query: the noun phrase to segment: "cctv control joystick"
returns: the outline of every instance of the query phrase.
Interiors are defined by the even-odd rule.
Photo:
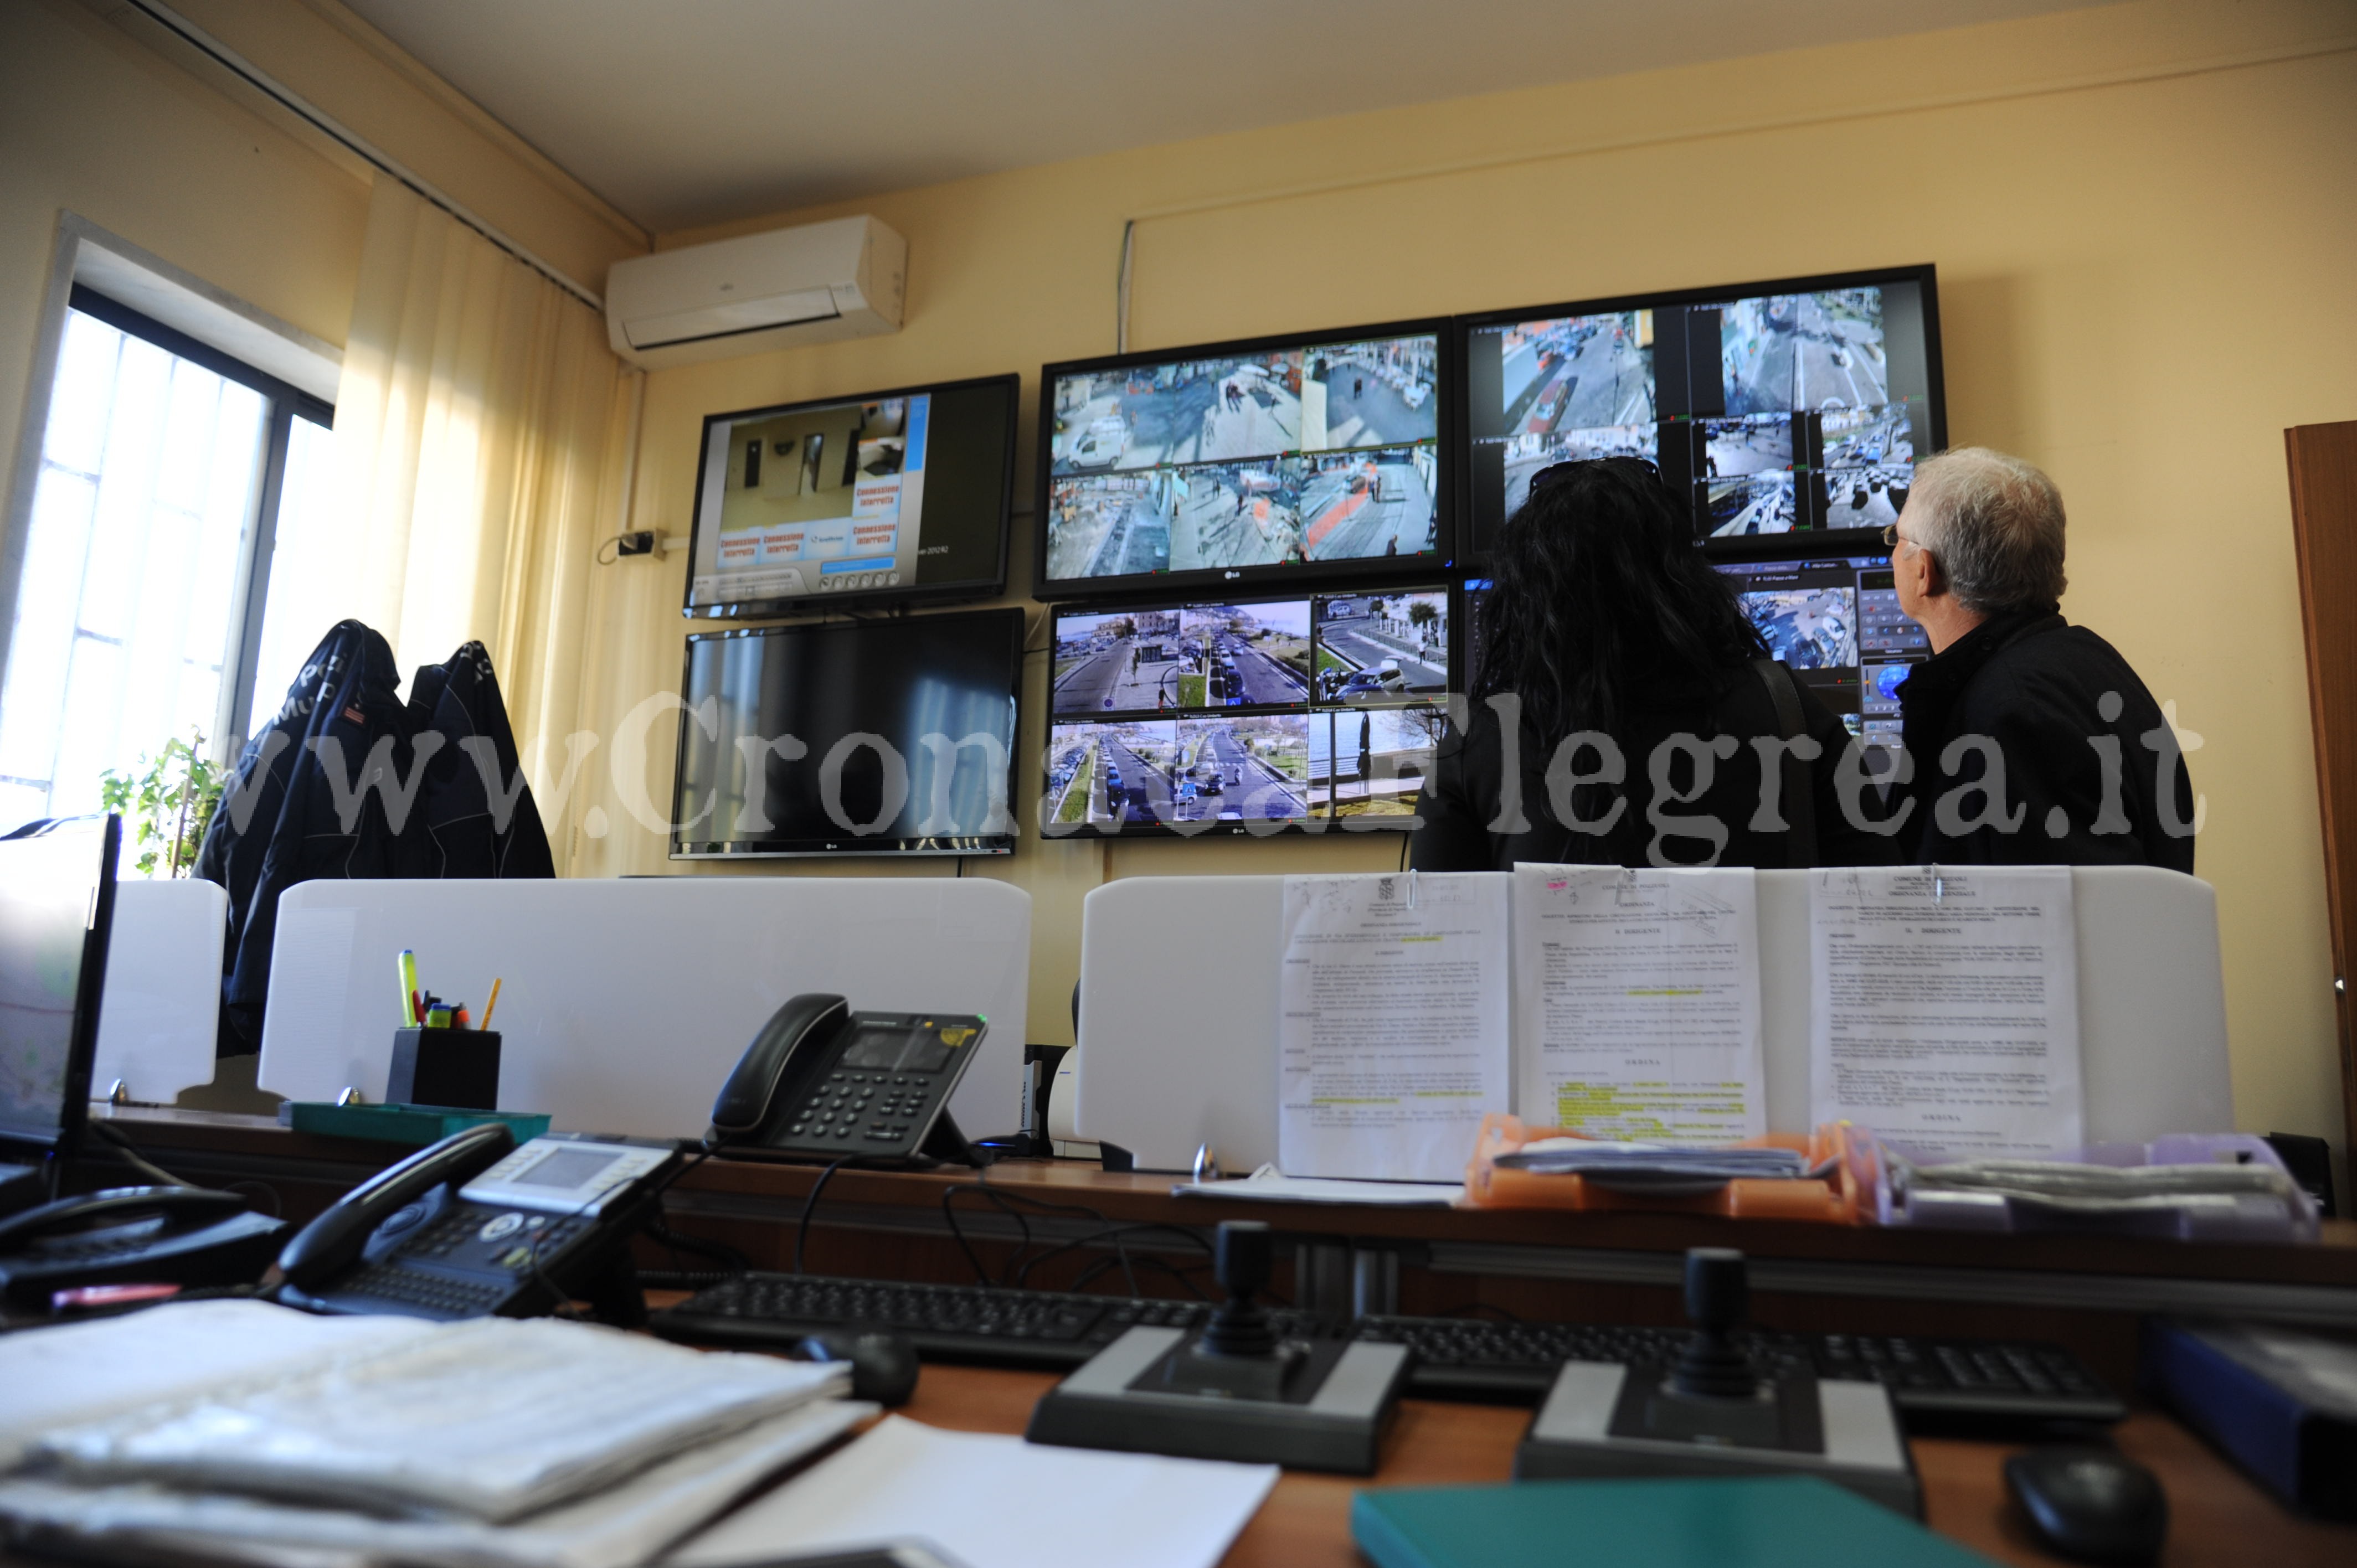
[[[1214,1262],[1216,1279],[1229,1293],[1229,1299],[1218,1308],[1200,1337],[1203,1350],[1223,1357],[1265,1358],[1275,1355],[1279,1342],[1265,1312],[1253,1298],[1268,1284],[1272,1263],[1273,1238],[1267,1224],[1254,1221],[1228,1221],[1220,1223],[1216,1235]]]
[[[1255,1298],[1269,1286],[1275,1237],[1265,1222],[1219,1223],[1212,1248],[1215,1274],[1227,1297],[1200,1327],[1143,1323],[1131,1326],[1036,1405],[1027,1434],[1030,1441],[1372,1474],[1380,1440],[1406,1378],[1411,1352],[1405,1345],[1345,1340],[1308,1331],[1286,1313],[1274,1320]]]
[[[1671,1384],[1675,1392],[1687,1397],[1751,1399],[1759,1385],[1749,1358],[1732,1336],[1744,1318],[1748,1308],[1748,1276],[1745,1256],[1732,1249],[1695,1248],[1686,1253],[1684,1280],[1686,1310],[1696,1329],[1672,1372]]]

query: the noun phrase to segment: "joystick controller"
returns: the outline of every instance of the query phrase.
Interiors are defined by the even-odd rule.
[[[1648,1476],[1813,1475],[1911,1517],[1920,1517],[1921,1490],[1889,1391],[1878,1383],[1820,1382],[1807,1368],[1779,1367],[1761,1376],[1735,1336],[1747,1316],[1749,1289],[1746,1257],[1732,1249],[1699,1248],[1687,1251],[1684,1275],[1685,1305],[1695,1331],[1673,1364],[1566,1361],[1516,1454],[1517,1479]]]
[[[1213,1246],[1213,1269],[1228,1297],[1199,1332],[1157,1326],[1135,1326],[1039,1401],[1026,1434],[1036,1442],[1370,1474],[1408,1371],[1405,1346],[1282,1336],[1257,1298],[1270,1282],[1275,1237],[1265,1222],[1221,1222]]]
[[[1253,1298],[1268,1284],[1274,1241],[1268,1225],[1255,1221],[1229,1221],[1219,1225],[1214,1244],[1214,1275],[1230,1298],[1215,1311],[1200,1341],[1200,1350],[1208,1355],[1239,1358],[1267,1358],[1275,1355],[1279,1343],[1266,1313]]]
[[[1687,1251],[1684,1268],[1685,1310],[1695,1329],[1672,1371],[1671,1385],[1676,1393],[1691,1398],[1751,1400],[1760,1385],[1748,1357],[1732,1335],[1745,1317],[1748,1305],[1748,1271],[1744,1254],[1732,1249],[1695,1248]]]

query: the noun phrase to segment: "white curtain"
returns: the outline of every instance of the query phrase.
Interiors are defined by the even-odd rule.
[[[601,317],[580,300],[393,180],[380,177],[374,188],[334,423],[338,507],[329,527],[282,544],[294,552],[287,588],[315,612],[319,632],[345,616],[360,618],[387,636],[404,671],[446,659],[466,639],[481,639],[491,651],[529,777],[542,800],[561,870],[565,866],[567,805],[544,799],[565,765],[565,740],[581,718],[593,551],[616,515],[625,447],[628,374],[608,348]]]

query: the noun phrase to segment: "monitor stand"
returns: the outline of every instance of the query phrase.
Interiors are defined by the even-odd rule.
[[[1134,1326],[1039,1400],[1025,1434],[1030,1442],[1291,1466],[1361,1475],[1372,1474],[1407,1370],[1406,1347],[1327,1339],[1279,1339],[1252,1296],[1267,1282],[1271,1232],[1259,1222],[1223,1222],[1219,1229],[1215,1259],[1220,1283],[1232,1294],[1203,1330]]]

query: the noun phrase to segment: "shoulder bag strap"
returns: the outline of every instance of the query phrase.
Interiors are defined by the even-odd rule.
[[[1781,801],[1787,826],[1785,832],[1786,866],[1809,867],[1818,864],[1813,792],[1809,765],[1789,748],[1782,752]],[[1768,690],[1776,716],[1780,738],[1790,742],[1805,735],[1796,681],[1788,667],[1776,660],[1760,658],[1750,664]]]

